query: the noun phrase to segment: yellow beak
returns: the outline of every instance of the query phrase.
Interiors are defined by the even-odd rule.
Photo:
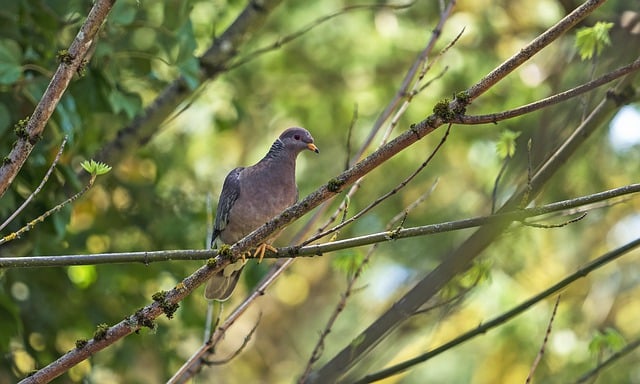
[[[307,146],[308,149],[316,153],[319,153],[319,149],[318,148],[315,144],[311,143],[308,143]]]

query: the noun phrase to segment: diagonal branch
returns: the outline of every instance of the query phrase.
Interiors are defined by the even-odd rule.
[[[26,125],[21,131],[15,146],[0,167],[0,197],[4,194],[15,178],[36,144],[40,139],[46,125],[72,78],[81,66],[85,65],[85,60],[97,36],[98,32],[116,0],[98,0],[94,4],[87,17],[69,48],[67,53],[60,57],[60,64],[43,95]]]
[[[594,271],[634,250],[640,246],[640,238],[625,245],[600,256],[552,286],[500,315],[440,346],[430,351],[375,373],[366,376],[354,382],[354,384],[361,384],[374,382],[400,373],[405,371],[413,366],[426,361],[465,342],[477,336],[482,335],[514,318],[527,310],[539,302],[559,292],[564,288]]]
[[[483,226],[449,255],[445,256],[442,263],[415,286],[399,301],[381,316],[335,356],[323,367],[312,375],[313,382],[336,382],[363,357],[412,313],[427,301],[436,295],[441,288],[456,275],[468,269],[472,261],[508,227],[509,222],[488,226]],[[600,0],[593,0],[586,2],[520,51],[520,52],[467,91],[464,100],[457,99],[448,105],[452,111],[464,110],[465,103],[481,94],[523,62],[570,28],[604,2]],[[542,186],[596,128],[601,126],[604,122],[619,107],[604,100],[589,117],[540,169],[532,178],[531,183],[526,189],[528,199],[533,198],[540,190]],[[416,132],[416,136],[420,137],[420,132],[428,133],[441,123],[441,118],[435,117],[428,122],[424,121],[414,126],[410,133]],[[526,193],[519,190],[502,208],[501,213],[519,205]],[[407,135],[403,134],[388,145],[393,146]]]
[[[549,321],[543,342],[535,359],[532,366],[526,379],[525,384],[530,384],[533,378],[533,376],[544,354],[551,332],[553,323],[556,315],[560,300],[561,295],[558,295],[552,313],[551,317]]]
[[[259,282],[257,286],[229,316],[213,335],[212,343],[203,345],[195,352],[170,380],[177,383],[179,379],[184,379],[192,376],[199,371],[202,358],[205,354],[210,353],[211,348],[225,333],[228,328],[240,317],[253,301],[263,295],[265,289],[270,286],[296,259],[288,258],[277,262],[263,279]],[[455,0],[451,0],[446,8],[443,6],[439,21],[436,27],[432,32],[431,37],[427,45],[418,56],[405,76],[401,86],[395,97],[379,116],[371,129],[368,137],[360,147],[359,151],[353,158],[353,162],[358,161],[367,148],[371,145],[373,139],[396,108],[405,97],[420,68],[426,68],[425,63],[441,33],[444,24],[449,17],[455,4]],[[323,210],[327,208],[327,204],[324,204],[307,223],[299,233],[303,234],[307,233],[310,227],[320,216]],[[335,220],[339,212],[346,209],[344,201],[323,227],[327,226]],[[359,179],[351,187],[347,194],[346,199],[350,198],[359,188]],[[347,168],[351,164],[347,159]],[[294,244],[300,242],[296,240]]]
[[[592,382],[596,379],[598,374],[603,370],[626,355],[640,347],[640,339],[636,339],[618,351],[614,353],[591,370],[576,380],[575,384],[582,384]]]

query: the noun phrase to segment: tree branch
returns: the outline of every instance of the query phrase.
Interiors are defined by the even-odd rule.
[[[354,384],[358,384],[371,383],[401,373],[418,364],[426,361],[469,340],[503,324],[519,315],[541,301],[559,292],[570,284],[611,262],[616,260],[640,246],[640,238],[621,247],[602,255],[552,286],[491,320],[470,331],[465,333],[446,343],[430,351],[398,364],[375,373],[366,376],[354,382]]]
[[[210,344],[203,345],[195,352],[172,378],[171,380],[177,382],[192,376],[199,371],[203,356],[210,352],[212,346],[223,337],[227,329],[240,317],[253,301],[263,295],[265,289],[270,286],[296,259],[288,258],[277,262],[244,301],[236,308],[216,331]],[[360,147],[359,151],[353,158],[354,163],[359,160],[364,152],[371,144],[373,139],[401,101],[405,96],[419,69],[424,67],[424,63],[431,52],[440,34],[445,22],[449,17],[456,1],[452,0],[442,12],[438,24],[432,33],[428,44],[418,56],[405,76],[402,84],[394,99],[378,117],[372,128],[368,137]],[[328,204],[324,204],[307,223],[300,233],[307,233],[311,223],[316,221]],[[324,228],[334,221],[340,211],[346,209],[344,201],[324,226]],[[351,187],[347,194],[347,200],[358,190],[360,178]],[[294,241],[293,245],[300,241]]]
[[[610,357],[600,363],[594,368],[576,380],[576,384],[581,384],[591,382],[601,371],[629,353],[640,347],[640,339],[637,339],[632,342],[628,344],[623,348],[610,356]]]
[[[525,384],[530,384],[533,378],[533,376],[544,354],[551,332],[553,323],[556,315],[560,300],[560,295],[558,295],[554,306],[552,312],[542,344],[526,379]]]
[[[593,194],[543,205],[538,207],[501,212],[492,215],[415,227],[395,229],[332,242],[302,246],[292,246],[279,248],[277,253],[266,251],[264,258],[285,258],[301,256],[315,256],[334,251],[400,239],[472,228],[484,225],[505,222],[523,221],[527,218],[545,215],[556,212],[568,211],[572,214],[579,213],[575,208],[588,207],[596,203],[640,192],[640,183],[638,183]],[[163,261],[192,260],[206,260],[218,256],[218,250],[167,250],[163,251],[128,252],[79,255],[69,255],[22,257],[0,257],[0,268],[24,268],[81,265],[91,265],[136,262],[146,264]]]
[[[472,116],[470,115],[461,115],[457,116],[452,119],[454,123],[471,125],[493,123],[504,120],[527,114],[578,96],[640,69],[640,57],[634,61],[634,62],[610,72],[596,79],[566,91],[526,105],[506,111],[492,114]]]
[[[324,366],[309,377],[315,382],[335,382],[412,313],[432,297],[449,281],[456,275],[468,269],[474,259],[501,233],[509,226],[508,221],[489,226],[483,226],[458,247],[455,251],[443,258],[443,262],[416,285],[399,301],[381,316]],[[467,91],[463,100],[458,98],[449,104],[450,111],[462,111],[469,100],[478,96],[514,69],[516,64],[520,64],[550,43],[552,37],[556,38],[566,31],[604,2],[600,0],[594,0],[586,2],[520,51],[520,52]],[[526,195],[532,199],[540,190],[542,186],[586,138],[618,107],[614,105],[608,105],[604,100],[588,118],[531,179],[531,192]],[[416,140],[421,137],[421,133],[427,134],[442,122],[442,117],[432,118],[415,125],[410,132],[417,136]],[[502,208],[501,213],[518,206],[524,194],[519,190]],[[407,134],[403,134],[377,152],[384,151],[388,146],[401,145]]]
[[[87,17],[66,53],[60,57],[60,64],[43,95],[19,136],[16,144],[0,166],[0,198],[5,193],[15,178],[36,144],[40,139],[46,125],[74,75],[81,66],[85,65],[85,61],[99,30],[106,19],[116,0],[99,0],[94,3]]]

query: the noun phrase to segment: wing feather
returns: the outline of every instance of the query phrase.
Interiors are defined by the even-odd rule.
[[[230,172],[225,179],[219,199],[216,215],[214,222],[214,229],[212,241],[212,244],[223,230],[225,229],[229,221],[229,215],[232,208],[240,194],[240,175],[244,167],[238,167]]]

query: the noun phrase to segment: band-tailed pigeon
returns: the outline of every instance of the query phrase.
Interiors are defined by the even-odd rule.
[[[319,153],[311,134],[304,128],[295,127],[285,130],[273,144],[266,156],[253,166],[236,168],[226,176],[220,196],[214,224],[213,242],[232,245],[295,203],[298,198],[298,191],[295,180],[295,168],[297,155],[306,149]],[[243,259],[220,270],[206,283],[205,298],[221,301],[228,299],[234,289],[245,263]],[[273,248],[265,242],[259,246],[254,255],[263,256],[266,248]]]

